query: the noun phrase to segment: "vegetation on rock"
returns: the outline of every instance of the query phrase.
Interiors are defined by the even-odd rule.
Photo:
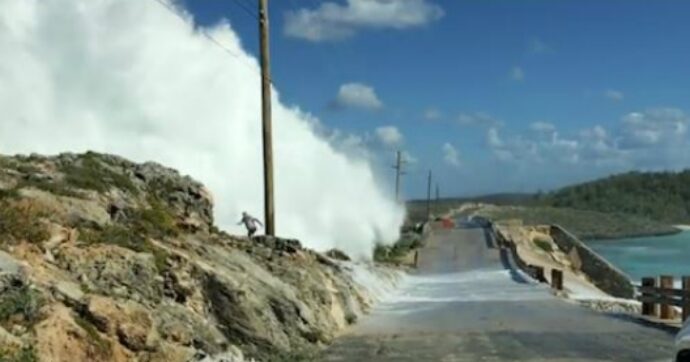
[[[411,252],[423,246],[422,240],[421,230],[416,230],[408,229],[402,233],[399,240],[392,245],[377,244],[374,249],[373,254],[373,259],[377,262],[383,263],[398,264],[404,263],[405,260]]]
[[[88,153],[45,157],[36,155],[8,157],[0,156],[0,246],[5,252],[0,251],[0,335],[10,336],[13,346],[0,344],[0,362],[130,360],[186,362],[200,356],[232,356],[241,362],[243,355],[263,361],[312,361],[315,348],[331,340],[339,329],[356,320],[358,312],[369,307],[368,300],[339,262],[302,247],[299,241],[261,236],[251,240],[226,234],[214,225],[211,195],[200,183],[155,163],[136,164],[116,156]],[[416,241],[405,238],[394,250],[410,249]],[[347,257],[334,251],[340,260]]]
[[[41,222],[41,218],[46,216],[46,211],[40,208],[40,206],[28,200],[17,200],[14,193],[11,198],[0,198],[0,246],[4,243],[9,244],[14,244],[23,241],[35,243],[45,240],[48,236],[45,226]]]
[[[0,349],[0,362],[39,362],[38,358],[35,351],[33,347],[25,347],[16,351],[12,351]]]
[[[33,325],[39,317],[39,312],[42,301],[40,296],[37,292],[26,285],[21,285],[19,287],[3,291],[0,295],[0,325],[7,325],[10,321],[28,326]]]

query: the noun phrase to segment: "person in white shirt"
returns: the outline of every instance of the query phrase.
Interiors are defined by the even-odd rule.
[[[258,229],[257,224],[257,223],[263,227],[263,224],[256,218],[250,215],[246,212],[242,212],[242,218],[238,224],[238,225],[243,224],[244,224],[246,228],[248,233],[248,237],[251,238],[257,230]]]

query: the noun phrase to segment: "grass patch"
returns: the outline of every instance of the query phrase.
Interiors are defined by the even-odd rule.
[[[89,343],[94,347],[95,351],[99,356],[108,357],[111,355],[111,346],[110,342],[102,337],[95,326],[87,320],[80,316],[75,316],[74,320],[87,334]]]
[[[31,179],[24,179],[18,184],[17,189],[24,188],[33,188],[45,191],[56,195],[72,197],[78,198],[81,197],[81,194],[71,188],[68,184],[63,181],[57,181],[53,180],[43,179],[29,178]]]
[[[390,246],[381,244],[377,244],[374,249],[373,255],[374,261],[385,263],[397,263],[411,251],[416,249],[422,246],[421,236],[416,233],[404,233],[396,243]]]
[[[27,174],[34,174],[42,172],[39,168],[33,165],[24,163],[26,164],[20,164],[15,167],[16,170],[22,173]]]
[[[80,229],[80,240],[88,244],[94,245],[99,243],[114,245],[132,250],[141,253],[149,253],[153,255],[153,259],[155,266],[159,273],[163,273],[168,270],[167,260],[170,256],[170,253],[163,249],[156,247],[143,235],[139,233],[134,229],[119,225],[109,225],[100,229]]]
[[[540,239],[538,239],[533,240],[533,241],[536,246],[542,250],[548,253],[554,252],[553,251],[553,247],[551,243],[549,241]]]
[[[17,351],[13,352],[8,351],[0,349],[0,362],[40,362],[33,347],[29,346],[28,347],[24,347]]]
[[[145,209],[136,209],[130,210],[128,218],[130,226],[137,232],[146,235],[157,238],[179,235],[180,231],[177,225],[173,212],[159,200],[154,197],[149,197],[148,200],[150,207]]]
[[[19,193],[17,189],[0,189],[0,200],[7,199],[15,199],[20,197]]]
[[[15,243],[22,241],[27,241],[33,243],[37,243],[48,239],[49,234],[45,227],[40,221],[40,219],[47,216],[47,213],[30,200],[0,200],[0,243],[4,242]]]
[[[160,274],[167,272],[170,268],[167,262],[168,258],[172,255],[168,251],[163,249],[157,248],[151,245],[150,248],[150,252],[153,254],[155,267]]]
[[[17,165],[17,163],[15,160],[5,156],[0,156],[0,168],[11,169],[16,169]]]
[[[10,319],[20,318],[27,325],[32,325],[38,320],[39,310],[42,304],[42,299],[39,293],[25,285],[24,286],[6,291],[0,297],[0,323],[7,323]]]
[[[88,244],[95,244],[104,243],[118,246],[138,252],[145,252],[147,242],[145,237],[121,225],[108,225],[99,229],[80,229],[80,239]]]
[[[64,182],[69,185],[78,189],[93,190],[101,193],[105,193],[112,187],[126,190],[135,195],[139,193],[137,188],[129,177],[114,171],[103,164],[95,153],[87,153],[77,162],[60,167],[60,171],[65,175]]]

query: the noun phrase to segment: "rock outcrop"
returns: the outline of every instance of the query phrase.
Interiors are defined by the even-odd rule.
[[[199,183],[155,163],[137,164],[115,156],[88,153],[77,155],[0,157],[0,361],[34,357],[41,361],[241,361],[246,359],[298,361],[312,353],[313,348],[330,341],[340,329],[357,319],[357,315],[370,306],[371,300],[347,271],[348,265],[302,247],[298,241],[263,237],[253,240],[228,235],[214,227],[211,193]]]

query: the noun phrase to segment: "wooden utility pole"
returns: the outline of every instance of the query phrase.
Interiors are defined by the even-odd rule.
[[[272,129],[271,120],[271,89],[270,66],[269,39],[268,0],[259,0],[259,21],[260,43],[261,70],[262,86],[262,115],[264,170],[264,197],[265,227],[266,235],[275,236],[275,231],[273,181]]]
[[[433,171],[429,170],[428,178],[427,197],[427,220],[431,219],[430,218],[430,213],[431,189],[432,176],[432,172]]]
[[[396,164],[392,167],[396,170],[395,189],[395,193],[396,201],[400,202],[400,186],[401,176],[405,174],[405,173],[402,168],[403,168],[404,160],[402,159],[402,155],[401,151],[397,151],[396,155],[397,153]]]

